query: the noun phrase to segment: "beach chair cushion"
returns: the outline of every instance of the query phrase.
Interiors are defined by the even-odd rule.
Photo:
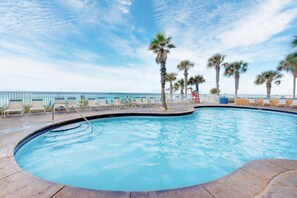
[[[285,98],[280,98],[278,104],[279,105],[286,105],[287,99]]]
[[[23,107],[22,100],[11,100],[9,101],[9,105],[8,109],[11,110],[16,110],[23,109]]]

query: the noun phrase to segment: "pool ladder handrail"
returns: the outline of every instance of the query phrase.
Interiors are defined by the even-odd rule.
[[[94,127],[86,117],[82,115],[80,111],[75,107],[71,104],[69,103],[65,103],[66,106],[70,106],[75,109],[78,114],[90,125],[88,126],[91,126],[93,132]],[[55,109],[54,107],[56,103],[53,103],[52,108],[52,120],[54,123],[54,119]]]

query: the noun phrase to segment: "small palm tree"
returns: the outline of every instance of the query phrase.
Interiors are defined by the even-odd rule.
[[[279,71],[283,71],[290,72],[292,74],[293,78],[293,98],[295,98],[296,85],[297,71],[297,59],[293,57],[295,56],[291,54],[289,55],[287,55],[284,60],[282,60],[277,68]]]
[[[185,88],[185,95],[187,98],[187,88],[188,82],[187,84],[188,80],[188,70],[192,67],[194,67],[194,63],[193,63],[188,60],[184,60],[182,61],[177,65],[177,69],[180,71],[184,71],[184,80],[185,84],[184,82]]]
[[[223,55],[216,53],[218,54],[215,54],[211,57],[208,59],[207,66],[209,68],[215,68],[216,72],[216,82],[217,94],[218,96],[220,92],[219,85],[220,69],[220,68],[223,64],[224,58],[225,60],[225,55]]]
[[[166,99],[165,92],[165,85],[166,65],[167,55],[170,51],[170,49],[175,48],[175,45],[171,43],[172,37],[166,37],[164,34],[160,33],[159,32],[151,42],[149,48],[149,50],[154,51],[152,52],[156,54],[155,62],[156,60],[156,63],[161,65],[160,71],[161,75],[161,94],[162,106],[166,111],[167,109]]]
[[[165,77],[166,77],[166,81],[170,83],[170,98],[172,101],[173,91],[173,81],[177,80],[176,79],[177,74],[172,72],[173,73],[167,73]]]
[[[184,88],[185,84],[184,79],[181,79],[177,81],[178,85],[179,85],[180,93],[182,96],[184,93]]]
[[[266,83],[267,95],[268,98],[270,98],[272,84],[273,80],[275,84],[278,85],[282,82],[279,80],[282,76],[282,74],[278,72],[280,71],[275,71],[269,70],[271,71],[267,71],[260,73],[262,74],[257,75],[255,82],[256,85],[260,85]]]
[[[239,87],[239,83],[240,75],[241,73],[245,73],[247,71],[248,63],[246,62],[240,61],[236,61],[234,62],[225,64],[225,70],[224,75],[228,77],[234,76],[235,80],[235,92],[234,99],[236,100]]]
[[[204,75],[197,75],[193,77],[190,77],[189,81],[188,82],[189,85],[195,85],[196,91],[199,95],[199,84],[201,84],[205,82],[205,80],[203,76]]]
[[[173,86],[173,91],[176,92],[179,90],[179,85],[177,81]]]

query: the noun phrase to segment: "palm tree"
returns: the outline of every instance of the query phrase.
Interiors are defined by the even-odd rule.
[[[177,80],[176,79],[177,74],[172,72],[173,73],[167,73],[165,77],[165,80],[170,83],[170,98],[172,101],[173,91],[173,81]]]
[[[204,83],[205,81],[204,77],[202,76],[204,75],[197,75],[193,77],[190,77],[189,81],[188,82],[189,85],[195,85],[196,89],[196,91],[199,95],[199,84]]]
[[[207,66],[209,68],[215,68],[216,72],[216,82],[217,94],[218,96],[220,92],[219,85],[220,69],[220,67],[221,67],[224,60],[226,56],[224,55],[222,55],[218,53],[216,54],[215,54],[211,57],[208,59]]]
[[[294,38],[292,42],[292,47],[295,48],[297,47],[297,36],[294,36]]]
[[[247,71],[248,63],[246,62],[240,61],[236,61],[234,62],[225,64],[225,70],[224,75],[228,77],[234,76],[235,80],[235,92],[234,99],[236,100],[237,97],[237,93],[239,88],[239,83],[240,75],[241,73],[245,73]]]
[[[292,72],[291,73],[293,77],[293,98],[295,98],[296,83],[297,73],[297,59],[294,58],[292,54],[288,55],[287,55],[284,60],[282,60],[277,68],[280,71]]]
[[[180,93],[182,96],[184,93],[184,88],[185,84],[184,79],[181,79],[177,81],[178,85],[179,85]]]
[[[184,82],[185,88],[185,95],[187,98],[187,88],[188,82],[187,84],[188,80],[188,70],[192,67],[194,67],[194,63],[193,63],[188,60],[184,60],[182,61],[177,65],[177,69],[180,71],[184,71],[184,80],[185,84]]]
[[[277,86],[278,85],[282,82],[279,80],[282,76],[282,75],[279,71],[275,71],[269,70],[271,71],[267,71],[260,73],[262,74],[257,75],[255,82],[256,85],[260,85],[264,83],[266,83],[267,95],[268,98],[270,98],[271,89],[273,80]]]
[[[160,71],[161,75],[161,90],[162,106],[166,111],[167,109],[166,99],[165,92],[165,85],[166,65],[167,55],[170,51],[170,49],[175,48],[175,46],[172,42],[171,44],[172,37],[166,37],[164,34],[160,33],[159,32],[151,42],[149,48],[149,50],[154,51],[152,52],[156,54],[155,62],[156,60],[156,63],[161,65]]]
[[[179,90],[179,85],[177,81],[173,86],[173,91],[175,92]]]
[[[291,44],[294,49],[296,50],[297,48],[297,36],[294,36],[294,39]],[[294,52],[290,55],[292,60],[297,61],[297,51]]]

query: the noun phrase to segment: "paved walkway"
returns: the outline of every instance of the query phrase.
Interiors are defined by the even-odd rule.
[[[234,172],[224,177],[211,182],[186,188],[165,191],[143,192],[115,192],[87,190],[49,182],[31,175],[22,170],[16,163],[13,155],[13,151],[17,143],[25,137],[36,130],[53,124],[50,112],[45,115],[26,115],[22,117],[15,116],[4,119],[0,119],[0,197],[213,197],[287,197],[297,197],[297,161],[272,159],[270,160],[259,160],[251,162],[239,168]],[[153,114],[171,114],[190,113],[195,109],[190,105],[183,105],[179,106],[171,106],[167,112],[161,112],[159,107],[101,110],[92,112],[86,111],[82,113],[86,116],[91,116],[109,114],[138,113]],[[75,111],[71,113],[60,113],[55,115],[55,123],[64,122],[70,119],[81,118]],[[289,111],[297,113],[297,109],[272,107],[266,107],[270,110],[276,110]],[[197,106],[221,106],[223,105],[203,104]],[[233,105],[224,105],[228,107]],[[254,107],[258,109],[263,107]]]

